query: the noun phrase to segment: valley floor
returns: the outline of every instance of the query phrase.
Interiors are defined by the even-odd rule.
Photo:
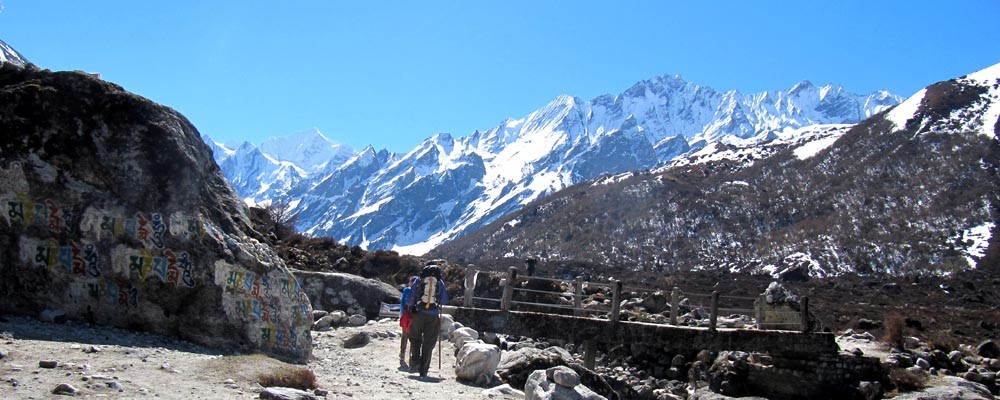
[[[186,399],[197,398],[256,399],[262,389],[257,382],[260,373],[272,372],[290,365],[261,355],[222,355],[217,351],[166,337],[74,322],[62,324],[43,323],[30,318],[8,317],[0,325],[0,352],[7,352],[0,360],[0,399],[63,398],[51,393],[60,384],[67,383],[79,390],[78,396],[89,397]],[[398,399],[486,398],[481,388],[456,382],[454,372],[454,351],[448,342],[443,343],[442,367],[439,371],[436,353],[427,380],[421,380],[401,368],[398,357],[400,340],[399,335],[387,336],[400,332],[395,320],[358,327],[342,327],[328,332],[314,333],[313,359],[306,366],[316,374],[319,386],[329,392],[325,398],[338,399],[350,398],[383,400]],[[374,339],[366,346],[355,349],[344,349],[343,340],[360,331],[377,332],[386,337]],[[58,361],[56,368],[43,368],[38,365],[43,360]]]

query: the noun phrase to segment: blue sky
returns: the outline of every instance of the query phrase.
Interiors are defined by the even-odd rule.
[[[359,149],[367,145],[404,152],[438,131],[462,136],[498,125],[506,117],[521,118],[563,93],[589,99],[605,93],[619,93],[638,81],[669,73],[714,89],[748,92],[785,88],[806,79],[818,84],[835,83],[860,94],[883,88],[905,97],[930,83],[955,77],[1000,62],[1000,1],[625,1],[331,1],[172,1],[0,0],[0,37],[42,68],[100,72],[105,79],[184,113],[202,133],[227,142],[247,140],[259,144],[263,139],[318,127],[329,138]]]

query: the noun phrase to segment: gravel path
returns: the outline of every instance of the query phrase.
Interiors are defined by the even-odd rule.
[[[166,337],[74,322],[62,324],[43,323],[30,318],[6,317],[0,325],[0,399],[23,399],[65,398],[51,393],[60,384],[69,384],[78,390],[77,397],[190,399],[195,398],[258,398],[261,388],[256,378],[262,373],[293,366],[261,355],[222,354],[218,351]],[[326,399],[438,399],[446,398],[471,399],[490,398],[482,393],[483,389],[456,381],[453,367],[455,362],[454,351],[450,343],[443,342],[440,371],[436,353],[428,378],[421,379],[402,368],[399,361],[399,327],[394,319],[358,327],[343,327],[325,332],[314,332],[313,359],[305,366],[315,373],[320,387],[328,391]],[[349,350],[342,346],[344,339],[362,331],[374,333],[377,337],[364,347]],[[47,361],[56,361],[55,368],[41,367]]]

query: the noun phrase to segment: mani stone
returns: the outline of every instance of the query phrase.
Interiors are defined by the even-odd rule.
[[[84,320],[182,338],[209,347],[245,353],[260,352],[286,361],[307,362],[311,353],[312,305],[295,276],[252,226],[247,207],[226,180],[196,128],[180,113],[131,93],[117,85],[81,72],[56,72],[2,62],[0,69],[0,142],[3,154],[0,168],[0,258],[5,264],[0,270],[0,314],[38,315],[47,308],[64,312],[64,316],[51,315],[53,320]]]

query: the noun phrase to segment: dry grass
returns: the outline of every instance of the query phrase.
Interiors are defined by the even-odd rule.
[[[314,389],[317,387],[316,376],[311,370],[302,367],[284,366],[273,371],[262,373],[258,376],[258,383],[264,387],[285,387],[306,390]]]
[[[287,363],[259,354],[251,355],[227,356],[215,358],[207,362],[202,368],[240,381],[257,381],[262,386],[267,387],[276,386],[298,388],[304,390],[318,388],[316,376],[313,372],[303,367]]]
[[[892,369],[889,375],[890,380],[898,392],[908,392],[922,389],[926,387],[929,376],[927,373],[922,370],[918,371],[903,369]]]
[[[905,344],[903,331],[905,327],[905,321],[901,316],[894,314],[886,318],[883,324],[883,332],[882,341],[893,348],[904,349],[904,344]]]

